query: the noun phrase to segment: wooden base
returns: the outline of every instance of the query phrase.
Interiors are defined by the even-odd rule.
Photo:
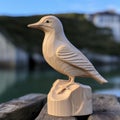
[[[48,113],[49,115],[60,116],[79,116],[88,115],[92,113],[93,112],[92,109],[92,95],[91,88],[88,86],[77,83],[72,84],[70,85],[60,93],[58,95],[58,91],[62,88],[60,87],[68,83],[68,81],[66,80],[56,80],[53,85],[53,86],[50,91],[47,97],[47,103],[48,109],[47,107]]]

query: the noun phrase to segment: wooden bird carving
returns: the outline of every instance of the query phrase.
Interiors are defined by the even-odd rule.
[[[44,31],[45,35],[42,48],[44,57],[45,59],[48,63],[51,66],[56,70],[61,73],[68,76],[69,78],[69,82],[63,86],[64,87],[60,90],[67,88],[67,86],[68,86],[74,83],[75,76],[76,77],[87,77],[92,78],[99,82],[100,83],[107,83],[107,79],[106,81],[97,71],[92,64],[82,53],[82,52],[72,45],[68,39],[66,37],[64,33],[63,27],[61,22],[57,17],[53,16],[46,16],[42,18],[41,19],[41,20],[35,23],[31,24],[28,25],[28,27],[39,29],[43,31]]]

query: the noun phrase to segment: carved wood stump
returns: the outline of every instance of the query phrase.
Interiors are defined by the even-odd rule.
[[[56,80],[53,85],[53,86],[50,91],[47,98],[48,113],[49,115],[60,116],[79,116],[88,115],[92,113],[92,95],[91,88],[88,86],[77,83],[74,83],[68,86],[67,89],[63,89],[61,93],[56,92],[60,90],[61,90],[61,86],[65,86],[63,85],[67,84],[68,80]]]

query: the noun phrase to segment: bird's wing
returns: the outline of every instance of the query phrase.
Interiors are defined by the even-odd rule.
[[[87,75],[89,75],[93,76],[98,74],[98,73],[90,61],[78,50],[72,46],[62,45],[59,47],[58,48],[56,52],[57,57],[63,61],[75,67],[83,70],[89,74]]]

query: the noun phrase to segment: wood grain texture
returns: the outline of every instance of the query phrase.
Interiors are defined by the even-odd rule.
[[[40,101],[42,100],[45,102],[42,105],[43,106],[45,104],[46,100],[46,95],[45,95],[42,97],[40,96],[44,94],[31,94],[24,96],[8,102],[6,103],[0,104],[0,120],[35,120],[35,117],[37,117],[36,120],[120,120],[120,96],[119,98],[115,96],[111,95],[95,94],[93,96],[93,109],[94,111],[92,115],[87,116],[69,117],[57,117],[51,116],[47,114],[47,105],[46,105],[43,107],[41,107],[41,103]],[[41,112],[41,108],[43,108],[42,110]],[[45,96],[45,100],[44,98]]]
[[[93,111],[92,106],[92,95],[91,88],[89,86],[77,83],[75,83],[69,86],[68,89],[64,89],[59,95],[58,92],[59,91],[61,91],[60,86],[62,86],[68,82],[67,80],[62,80],[60,79],[59,81],[59,79],[55,81],[53,86],[50,91],[47,97],[47,104],[48,110],[48,114],[56,116],[65,116],[63,117],[70,116],[80,116],[92,114]]]
[[[94,111],[92,115],[85,116],[71,117],[57,117],[51,116],[47,114],[47,106],[46,104],[40,113],[36,120],[120,120],[120,98],[115,97],[117,96],[111,95],[95,94],[93,94],[93,109]]]
[[[77,120],[77,118],[73,117],[57,117],[49,115],[48,116],[47,109],[47,103],[42,110],[39,115],[35,120]]]
[[[61,21],[56,17],[54,16],[44,16],[38,22],[31,24],[28,25],[28,27],[36,28],[41,30],[44,31],[45,35],[42,47],[43,55],[48,64],[52,67],[57,71],[63,74],[68,76],[72,83],[74,82],[74,78],[77,77],[89,77],[94,79],[100,83],[105,83],[107,82],[97,71],[89,60],[84,56],[82,52],[72,45],[65,35]]]

